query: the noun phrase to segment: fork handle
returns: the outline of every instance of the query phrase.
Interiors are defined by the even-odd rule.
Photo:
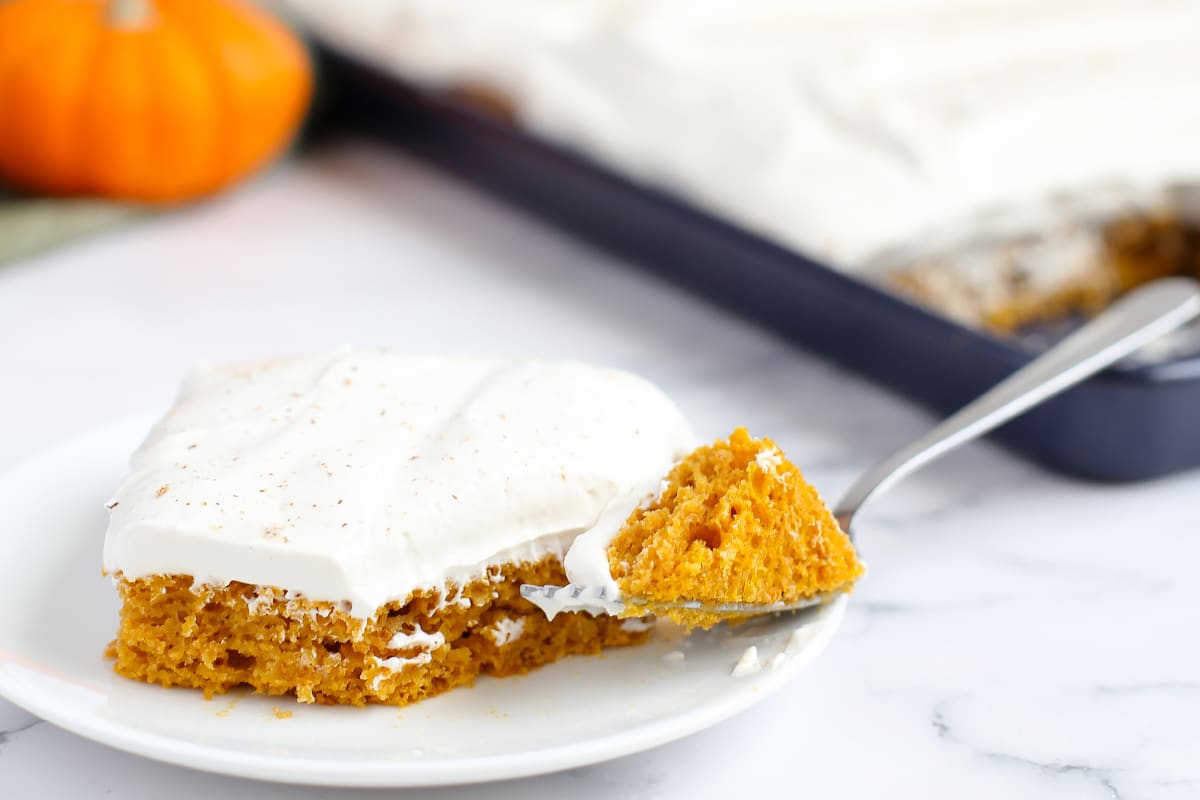
[[[1176,329],[1200,315],[1200,283],[1188,278],[1169,278],[1155,281],[1131,292],[1112,304],[1108,309],[906,447],[878,462],[849,487],[836,507],[835,516],[843,530],[849,534],[853,517],[867,500],[913,472],[959,446],[980,437],[1036,405],[1078,383],[1161,336]]]

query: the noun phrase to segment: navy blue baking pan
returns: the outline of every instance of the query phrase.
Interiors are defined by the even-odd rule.
[[[411,152],[500,197],[663,278],[738,313],[811,350],[945,414],[955,410],[1027,362],[1032,352],[1025,343],[973,331],[883,290],[840,273],[631,180],[562,147],[540,140],[454,97],[419,89],[349,56],[317,44],[327,82],[327,124],[350,127]],[[1020,417],[993,434],[1006,446],[1053,470],[1088,479],[1117,482],[1144,480],[1200,465],[1200,356],[1166,363],[1114,369],[1097,376]]]

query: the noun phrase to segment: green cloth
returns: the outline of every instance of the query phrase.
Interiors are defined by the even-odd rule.
[[[0,187],[0,264],[28,256],[36,252],[115,227],[150,212],[143,208],[108,201],[89,199],[62,199],[27,196]]]

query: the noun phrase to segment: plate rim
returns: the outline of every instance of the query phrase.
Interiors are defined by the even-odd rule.
[[[21,674],[0,660],[0,696],[22,709],[66,731],[117,750],[169,764],[234,777],[285,784],[355,788],[421,788],[468,785],[544,775],[612,760],[673,742],[724,721],[758,703],[788,683],[823,652],[840,628],[849,599],[844,594],[822,608],[823,623],[805,649],[771,671],[759,674],[757,682],[695,707],[636,725],[624,731],[511,754],[447,758],[425,761],[361,761],[242,753],[232,749],[181,740],[166,733],[153,732],[88,711],[72,714],[73,705],[54,701],[52,695],[22,679]],[[137,413],[60,442],[18,463],[0,474],[0,489],[95,439],[109,437],[152,417]]]

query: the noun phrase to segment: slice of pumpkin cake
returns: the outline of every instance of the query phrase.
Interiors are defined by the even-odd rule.
[[[407,704],[471,682],[480,674],[515,675],[565,656],[643,642],[648,630],[634,621],[572,613],[550,620],[519,595],[520,584],[565,582],[562,558],[577,535],[646,481],[656,481],[693,446],[691,431],[678,408],[657,388],[630,374],[570,361],[348,351],[198,369],[132,458],[130,471],[111,501],[103,564],[121,593],[122,609],[116,639],[108,651],[117,673],[132,679],[219,694],[242,684],[269,695],[294,695],[299,702]]]
[[[741,427],[728,438],[697,449],[670,470],[659,497],[633,511],[606,551],[609,570],[624,597],[656,603],[672,603],[684,599],[710,604],[734,602],[766,604],[789,603],[849,588],[864,570],[852,544],[818,494],[801,473],[769,439],[754,439]],[[671,609],[661,613],[686,626],[710,627],[720,618],[683,609]]]

